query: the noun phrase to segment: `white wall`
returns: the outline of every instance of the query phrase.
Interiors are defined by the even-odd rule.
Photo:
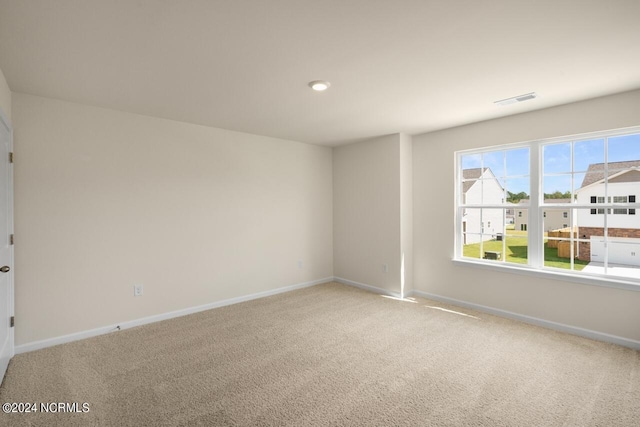
[[[484,122],[413,137],[397,134],[332,149],[90,107],[21,94],[10,93],[0,94],[0,107],[13,113],[17,162],[15,170],[17,345],[335,275],[397,293],[401,291],[401,259],[405,253],[406,290],[417,290],[640,341],[640,293],[477,269],[453,264],[454,151],[464,149],[636,125],[640,116],[640,91]],[[144,283],[145,296],[133,298],[132,284]]]
[[[403,273],[401,273],[401,294],[404,296],[411,293],[413,289],[413,171],[412,167],[413,163],[413,158],[412,151],[413,145],[411,136],[404,134],[400,134],[400,203],[401,237],[401,262],[403,262]]]
[[[555,280],[549,280],[457,265],[451,261],[454,254],[454,151],[594,131],[640,125],[640,90],[469,125],[413,137],[414,205],[414,289],[429,293],[552,321],[640,341],[640,292],[628,291]],[[433,207],[436,200],[439,208]]]
[[[11,123],[12,117],[12,111],[11,92],[1,69],[0,70],[0,109]]]
[[[333,149],[334,235],[334,276],[383,289],[399,294],[401,290],[401,266],[402,244],[401,232],[400,135],[394,134],[358,143],[337,147]],[[388,272],[384,273],[383,264],[388,265]]]
[[[15,233],[16,345],[136,319],[332,276],[332,149],[328,148],[125,113],[16,93],[12,94],[15,137]],[[133,297],[133,284],[144,284],[144,296]]]

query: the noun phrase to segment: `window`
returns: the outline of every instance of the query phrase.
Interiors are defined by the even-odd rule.
[[[607,214],[622,215],[635,215],[635,209],[626,209],[616,208],[612,210],[607,208]],[[635,198],[634,194],[629,196],[613,196],[613,203],[635,203]],[[591,203],[605,203],[605,197],[597,197],[593,196],[589,199]],[[589,214],[604,214],[605,210],[606,209],[601,208],[597,209],[591,209]],[[607,202],[611,204],[612,197],[607,197]]]
[[[640,252],[640,223],[634,218],[639,207],[635,196],[640,190],[640,127],[629,130],[593,133],[573,138],[561,138],[465,151],[456,153],[457,171],[456,220],[456,260],[471,260],[506,267],[518,267],[551,273],[560,272],[584,276],[610,277],[640,285],[640,257],[629,255]],[[507,222],[507,212],[512,212],[514,205],[518,205],[517,217]],[[501,253],[500,257],[488,257],[486,252]],[[490,231],[482,227],[484,223],[493,225]]]
[[[529,148],[516,148],[505,150],[495,150],[460,156],[461,166],[459,170],[459,193],[460,201],[459,220],[461,248],[461,257],[500,262],[505,260],[504,256],[497,257],[497,253],[504,254],[507,246],[518,253],[517,259],[513,256],[505,262],[527,264],[527,215],[529,208]],[[517,235],[504,233],[507,227],[507,214],[514,210],[514,205],[518,205],[517,214],[514,225],[508,224],[511,231],[518,230],[526,232]]]

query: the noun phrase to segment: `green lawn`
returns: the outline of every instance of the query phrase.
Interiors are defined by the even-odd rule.
[[[512,263],[527,264],[527,232],[523,231],[507,230],[506,239],[506,261]],[[557,248],[548,248],[545,240],[545,266],[548,267],[570,269],[570,260],[565,258],[559,258]],[[477,259],[482,258],[480,250],[480,243],[465,245],[463,248],[463,256]],[[492,241],[485,241],[482,246],[482,251],[494,251],[503,252],[503,241],[490,240]],[[574,259],[574,269],[578,271],[582,270],[589,262]],[[502,255],[504,259],[505,254]]]
[[[557,248],[551,248],[547,247],[547,243],[545,241],[545,267],[550,267],[559,268],[570,269],[570,260],[566,258],[559,258],[557,255],[558,251]],[[590,262],[574,259],[574,271],[581,271]]]
[[[513,236],[508,232],[506,239],[506,260],[510,262],[523,264],[527,264],[527,237]],[[482,258],[481,253],[481,246],[480,242],[475,244],[468,244],[463,247],[463,254],[465,257],[476,258]],[[484,251],[494,251],[503,252],[503,242],[501,241],[492,240],[483,242],[482,249]]]

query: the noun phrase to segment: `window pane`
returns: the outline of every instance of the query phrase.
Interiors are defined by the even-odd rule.
[[[574,143],[574,172],[583,172],[588,170],[590,164],[604,163],[604,139],[596,139],[598,140],[578,141]],[[578,181],[578,185],[582,184]]]
[[[576,216],[577,231],[579,240],[578,254],[577,258],[586,264],[593,263],[604,263],[604,255],[603,251],[604,245],[604,231],[605,219],[604,211],[596,210],[595,214],[592,209],[577,209]],[[609,219],[612,216],[608,215]]]
[[[529,215],[525,213],[522,217],[519,218],[517,230],[515,224],[513,227],[509,226],[506,231],[505,246],[505,250],[506,256],[505,261],[509,263],[528,264],[528,223],[526,220]]]
[[[571,172],[571,143],[561,143],[559,144],[552,144],[544,146],[543,151],[543,168],[544,174],[555,173]]]
[[[523,200],[528,201],[530,192],[530,180],[527,176],[526,178],[507,178],[505,181],[505,188],[507,192],[507,202],[516,204],[521,202]]]
[[[471,208],[463,209],[461,229],[462,229],[462,235],[463,257],[480,258],[480,254],[482,238],[481,215],[481,209]]]
[[[577,224],[578,209],[554,208],[545,209],[546,214],[544,220],[543,234],[544,242],[544,266],[547,267],[578,271],[582,270],[588,262],[580,260],[580,256],[581,244],[578,240],[579,236],[579,229],[577,225],[571,228],[571,222]],[[586,210],[587,214],[590,210]]]
[[[528,209],[518,206],[515,210],[516,215],[515,216],[514,226],[514,230],[519,231],[528,231]]]
[[[505,196],[504,189],[500,182],[491,174],[491,170],[489,168],[482,177],[486,178],[482,180],[482,196],[481,203],[486,205],[490,205],[501,204],[505,202]]]
[[[510,150],[506,151],[506,176],[516,176],[529,175],[530,166],[529,148],[518,149]]]
[[[465,210],[462,226],[463,233],[462,248],[463,256],[469,258],[479,258],[491,260],[500,261],[504,259],[504,253],[505,219],[508,209],[490,209],[470,208]]]
[[[503,186],[499,180],[495,177],[490,168],[481,169],[476,168],[472,169],[463,169],[462,194],[462,204],[503,204],[505,201],[505,195]]]
[[[635,134],[633,135],[628,135],[610,138],[608,142],[608,163],[617,162],[621,162],[636,161],[640,160],[640,134]],[[615,167],[617,165],[611,165]]]
[[[574,200],[577,200],[577,196],[578,192],[585,184],[585,180],[586,174],[584,173],[575,173],[573,177],[573,182]]]
[[[463,170],[465,169],[469,169],[480,168],[481,166],[481,155],[479,154],[471,154],[469,155],[465,155],[461,156],[461,166]]]
[[[483,161],[483,167],[490,169],[495,177],[502,177],[505,175],[504,164],[504,151],[496,151],[494,152],[484,153],[482,157]]]
[[[544,176],[543,185],[544,199],[566,199],[568,204],[571,200],[571,190],[572,176],[570,175],[558,175]]]
[[[490,239],[495,239],[497,235],[504,232],[504,216],[505,212],[504,209],[482,209],[482,231],[484,235],[490,236]]]
[[[607,251],[606,274],[610,275],[636,278],[640,278],[640,239],[636,238],[613,237],[609,236],[605,250]],[[598,250],[598,243],[592,243],[592,254]],[[599,249],[603,249],[601,244]]]
[[[607,228],[605,237],[604,227],[581,227],[580,232],[584,233],[581,237],[587,237],[580,244],[580,259],[584,259],[587,264],[582,271],[589,273],[600,274],[623,277],[640,278],[640,238],[629,237],[628,230],[615,227]],[[598,217],[604,218],[603,214]]]
[[[569,227],[571,223],[572,219],[570,216],[572,209],[564,208],[548,208],[543,211],[543,230],[546,232],[555,231]],[[574,224],[576,219],[573,219]]]

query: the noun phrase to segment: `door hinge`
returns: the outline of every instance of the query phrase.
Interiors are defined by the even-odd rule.
[[[9,161],[10,163],[14,163],[14,154],[13,152],[9,152]]]
[[[14,327],[15,321],[14,316],[11,316],[10,321],[10,327]]]
[[[12,233],[9,238],[10,242],[10,245],[14,245],[14,236]]]

